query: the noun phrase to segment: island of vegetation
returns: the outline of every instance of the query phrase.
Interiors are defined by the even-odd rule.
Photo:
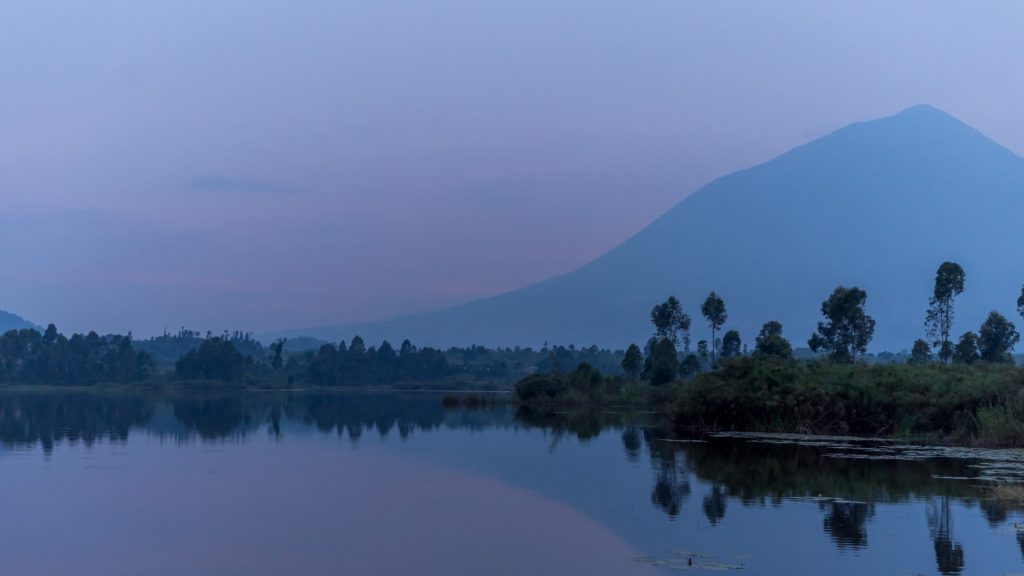
[[[1013,323],[997,311],[992,311],[977,332],[966,332],[954,341],[951,333],[956,298],[964,292],[965,272],[957,263],[945,262],[939,267],[924,324],[926,338],[916,340],[902,362],[867,361],[867,348],[874,334],[875,320],[866,313],[867,292],[856,287],[837,287],[821,305],[822,318],[807,344],[813,356],[798,359],[779,322],[765,322],[749,352],[735,330],[716,337],[729,320],[724,300],[712,291],[699,309],[711,335],[710,341],[700,340],[691,352],[691,319],[674,296],[651,309],[654,333],[643,349],[634,344],[625,351],[621,364],[623,375],[607,376],[591,365],[582,364],[572,371],[530,375],[515,385],[519,402],[535,407],[547,405],[644,405],[660,409],[670,417],[677,432],[725,430],[871,436],[899,436],[998,446],[1024,445],[1024,371],[1015,365],[1011,352],[1021,338]],[[1016,307],[1024,317],[1024,288]]]

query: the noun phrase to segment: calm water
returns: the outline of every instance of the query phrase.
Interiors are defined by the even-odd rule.
[[[1022,453],[917,449],[836,439],[721,437],[669,442],[656,420],[641,414],[516,414],[510,409],[446,410],[432,394],[259,393],[232,395],[154,395],[0,392],[0,574],[209,574],[213,575],[304,574],[508,574],[663,574],[686,568],[707,573],[741,569],[743,574],[999,574],[1024,572],[1024,534],[1015,529],[1024,514],[984,499],[978,487],[991,477],[1018,478]]]

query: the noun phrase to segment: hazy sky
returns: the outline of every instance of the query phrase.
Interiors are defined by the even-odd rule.
[[[917,103],[931,103],[973,125],[1019,154],[1024,152],[1024,2],[861,1],[517,0],[131,1],[49,2],[0,2],[0,307],[69,330],[126,331],[144,335],[175,328],[268,330],[373,319],[429,309],[523,286],[573,269],[622,241],[699,186],[720,175],[759,162],[851,122],[887,115]]]

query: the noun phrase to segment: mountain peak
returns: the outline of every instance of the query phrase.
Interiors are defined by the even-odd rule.
[[[944,117],[952,117],[952,116],[938,108],[930,104],[923,103],[911,106],[897,113],[893,116],[919,116],[930,115]]]
[[[977,131],[954,116],[929,104],[918,104],[905,109],[890,116],[858,123],[851,126],[866,126],[892,125],[894,129],[903,132],[905,136],[919,135],[923,132],[954,131],[962,133],[974,133],[980,135]]]
[[[523,289],[438,312],[316,334],[333,339],[359,334],[371,340],[407,338],[437,347],[456,344],[529,345],[545,341],[623,347],[630,342],[643,342],[650,335],[649,310],[672,293],[692,315],[711,289],[722,296],[729,305],[729,326],[750,342],[766,320],[781,321],[789,338],[798,346],[815,330],[822,300],[838,285],[855,285],[869,292],[868,309],[878,322],[873,349],[901,350],[922,336],[924,316],[936,267],[945,260],[957,261],[968,271],[972,286],[957,307],[957,334],[979,325],[991,309],[1011,310],[1024,278],[1024,261],[1017,257],[1024,243],[1018,215],[1024,212],[1024,160],[947,113],[929,105],[917,105],[887,117],[850,125],[788,152],[768,162],[721,177],[692,194],[626,242],[578,270]],[[707,332],[695,326],[694,340],[706,337]]]

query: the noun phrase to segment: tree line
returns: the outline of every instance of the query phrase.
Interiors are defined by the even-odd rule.
[[[696,352],[691,352],[691,319],[674,296],[653,307],[649,316],[655,331],[643,349],[633,343],[625,352],[621,367],[632,380],[645,379],[655,386],[680,378],[685,380],[702,371],[716,369],[722,359],[733,358],[747,353],[738,332],[730,329],[720,339],[716,336],[728,321],[728,313],[724,300],[712,290],[699,309],[710,331],[711,339],[698,341]],[[915,340],[907,363],[919,365],[937,361],[943,364],[1013,363],[1011,352],[1021,338],[1013,323],[997,311],[992,311],[977,331],[964,332],[954,344],[950,335],[955,316],[955,299],[964,292],[966,278],[963,268],[955,262],[945,262],[938,268],[925,319],[925,338]],[[852,364],[864,356],[874,335],[876,321],[866,312],[867,292],[857,287],[838,286],[820,306],[822,318],[807,343],[810,350],[840,364]],[[766,359],[789,359],[793,357],[793,345],[782,335],[783,329],[781,322],[769,321],[763,325],[756,339],[752,357]],[[1017,311],[1024,318],[1024,286],[1017,301]]]
[[[146,379],[153,373],[155,366],[151,357],[147,352],[134,350],[131,334],[100,336],[93,331],[86,334],[74,334],[69,338],[59,333],[54,325],[50,324],[43,334],[33,329],[12,330],[0,335],[0,382],[33,383],[60,383],[83,385],[101,382],[126,382]]]
[[[13,330],[0,335],[0,383],[75,385],[178,381],[216,381],[236,384],[341,386],[410,385],[504,384],[533,372],[561,372],[586,363],[608,373],[618,373],[623,352],[597,348],[543,344],[542,348],[520,347],[490,348],[479,346],[439,348],[415,346],[407,339],[396,349],[387,341],[370,346],[358,335],[348,342],[322,343],[316,349],[287,350],[288,341],[283,339],[265,346],[246,332],[204,333],[186,329],[143,340],[136,340],[130,335],[99,335],[94,332],[64,337],[52,323],[43,333],[33,329]]]

